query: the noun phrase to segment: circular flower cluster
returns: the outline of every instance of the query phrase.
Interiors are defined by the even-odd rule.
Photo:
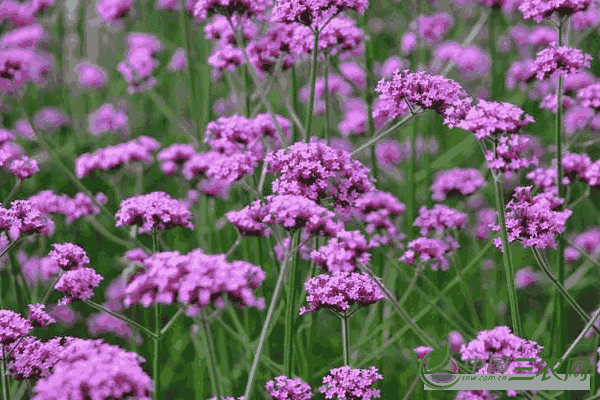
[[[354,271],[357,267],[357,264],[366,265],[370,259],[370,255],[368,252],[371,247],[363,235],[358,231],[341,231],[335,237],[331,238],[328,244],[311,253],[311,259],[322,268],[326,268],[329,272],[333,273],[341,271],[348,272]]]
[[[414,222],[414,226],[421,228],[421,235],[424,236],[428,234],[428,232],[434,230],[438,233],[442,233],[447,229],[459,229],[463,227],[467,219],[467,215],[444,205],[436,204],[431,211],[424,206],[419,209],[419,215]]]
[[[222,15],[230,17],[236,14],[240,15],[249,16],[257,15],[263,13],[272,2],[269,0],[199,0],[194,7],[194,16],[199,20],[204,20],[213,15]]]
[[[555,12],[561,16],[571,15],[577,12],[587,10],[592,3],[592,0],[554,0],[550,1],[546,0],[524,0],[518,8],[523,15],[524,19],[532,19],[536,22],[540,22],[551,17]]]
[[[24,318],[19,314],[9,310],[0,310],[0,345],[11,344],[22,337],[27,335],[34,328],[30,321]]]
[[[31,304],[28,306],[29,310],[29,320],[33,327],[47,327],[53,324],[57,321],[50,315],[44,311],[45,305],[43,304]]]
[[[506,207],[506,223],[509,243],[520,240],[523,247],[535,247],[543,249],[550,247],[555,248],[556,244],[555,237],[566,230],[566,220],[572,215],[572,210],[556,211],[552,210],[563,201],[550,194],[542,194],[531,197],[531,186],[516,188],[513,197]],[[502,250],[502,240],[498,237],[495,241],[496,246]],[[494,223],[490,228],[497,233],[501,228]]]
[[[485,157],[488,163],[488,167],[493,170],[501,172],[517,172],[525,168],[538,165],[538,160],[535,156],[529,157],[524,157],[520,154],[527,149],[531,141],[528,137],[513,134],[509,136],[503,136],[498,139],[498,144],[495,155],[492,151],[487,151]]]
[[[408,243],[408,250],[403,254],[400,260],[409,265],[414,265],[417,255],[423,263],[432,260],[431,266],[432,270],[437,271],[439,267],[443,271],[447,271],[449,268],[449,263],[445,256],[446,254],[455,249],[458,248],[458,243],[449,240],[431,239],[425,237],[421,237]]]
[[[322,274],[308,280],[305,284],[305,288],[308,294],[306,300],[309,304],[309,308],[301,307],[300,311],[300,315],[318,310],[324,308],[332,309],[338,312],[342,313],[349,309],[352,305],[357,304],[361,306],[365,306],[373,304],[385,297],[378,287],[377,283],[373,281],[367,273],[336,272],[332,275],[326,274]]]
[[[431,188],[433,193],[432,198],[437,201],[443,201],[448,197],[455,195],[468,196],[474,193],[479,189],[486,186],[486,182],[479,171],[474,169],[455,168],[438,173],[435,177],[433,184]]]
[[[600,109],[600,83],[595,83],[597,84],[592,84],[585,87],[581,89],[577,92],[577,96],[581,101],[581,106],[593,108],[597,110]]]
[[[334,236],[343,229],[343,224],[335,221],[335,214],[320,206],[313,201],[301,196],[286,195],[268,196],[265,203],[258,200],[240,211],[233,211],[226,214],[227,219],[240,230],[243,235],[269,236],[271,231],[268,225],[279,225],[288,230],[296,230],[304,227],[307,232],[315,235]]]
[[[179,167],[189,160],[195,153],[194,147],[192,145],[175,143],[158,153],[157,158],[161,164],[161,168],[166,174],[171,175],[175,173]]]
[[[584,54],[581,50],[562,46],[564,47],[550,47],[543,50],[538,53],[533,66],[532,72],[535,72],[538,79],[542,80],[557,74],[573,74],[578,72],[585,68],[589,68],[592,57],[588,54]]]
[[[117,346],[107,344],[100,340],[92,340],[74,339],[60,354],[59,358],[50,375],[38,381],[34,389],[35,395],[32,400],[65,400],[79,398],[83,392],[90,398],[104,399],[111,398],[123,398],[127,395],[135,397],[141,400],[150,400],[150,394],[153,388],[151,379],[142,369],[139,364],[143,360],[137,354],[125,351]]]
[[[190,221],[191,213],[180,201],[173,199],[167,194],[163,192],[153,192],[153,193],[133,197],[122,202],[120,207],[116,214],[117,221],[116,226],[139,226],[139,233],[147,233],[151,232],[155,229],[160,231],[171,228],[175,226],[182,226],[193,230],[193,225]]]
[[[48,214],[63,214],[65,217],[65,222],[69,224],[84,216],[94,215],[99,213],[99,209],[91,198],[87,195],[83,193],[77,193],[73,199],[66,195],[58,195],[50,190],[41,191],[29,198],[41,212]],[[95,197],[97,202],[103,204],[107,202],[106,196],[102,193],[98,193]]]
[[[372,388],[377,381],[384,378],[378,371],[376,367],[372,366],[368,369],[353,369],[347,366],[330,370],[330,375],[323,378],[324,385],[318,390],[324,394],[326,399],[353,399],[369,400],[372,398],[378,398],[381,396],[380,391]]]
[[[30,200],[18,200],[12,202],[10,210],[4,209],[0,204],[0,232],[7,231],[9,236],[13,241],[18,239],[22,235],[28,235],[36,233],[41,233],[47,236],[54,232],[55,227],[54,222],[50,219],[37,207],[36,203]]]
[[[534,119],[520,108],[509,103],[490,102],[480,99],[477,105],[471,108],[463,119],[447,124],[451,127],[458,127],[472,132],[478,140],[504,133],[518,133],[520,129],[529,123],[534,122]]]
[[[353,10],[360,14],[364,14],[369,5],[369,0],[304,0],[300,1],[294,0],[277,0],[272,12],[271,22],[293,23],[296,22],[310,26],[324,22],[343,11],[349,10]]]
[[[342,53],[350,53],[358,50],[365,38],[365,34],[356,24],[355,20],[347,17],[336,17],[329,22],[322,30],[319,35],[318,44],[319,52],[331,55],[338,55]],[[301,25],[294,30],[290,47],[290,50],[299,54],[309,54],[313,52],[314,48],[314,39],[310,27]]]
[[[298,378],[292,379],[288,378],[285,376],[277,376],[273,382],[273,380],[266,382],[266,389],[273,400],[307,400],[313,397],[313,394],[309,385]]]
[[[12,378],[20,381],[44,378],[48,377],[51,373],[53,368],[59,359],[60,355],[66,346],[73,342],[76,338],[66,337],[54,338],[47,342],[43,342],[31,336],[27,336],[17,343],[7,361],[7,372]]]
[[[287,151],[283,149],[267,155],[264,161],[270,165],[268,172],[272,173],[279,172],[280,176],[273,181],[273,192],[283,195],[296,195],[305,197],[319,203],[326,199],[331,198],[340,209],[352,204],[360,195],[372,191],[374,187],[372,180],[368,175],[369,169],[357,160],[353,160],[347,151],[337,150],[322,143],[314,142],[308,144],[299,142],[289,147]]]
[[[127,132],[128,128],[128,119],[127,115],[123,110],[115,108],[114,104],[106,103],[89,115],[88,120],[88,128],[90,133],[95,136],[108,132],[116,132],[120,131]]]
[[[89,264],[90,260],[87,255],[84,249],[71,243],[66,243],[62,244],[53,244],[54,249],[50,252],[49,256],[55,261],[56,261],[59,267],[65,271],[67,271],[79,268]]]
[[[392,119],[404,113],[406,101],[420,107],[433,110],[445,117],[446,124],[455,119],[462,119],[467,113],[471,107],[472,99],[468,97],[466,91],[455,81],[439,76],[430,75],[423,71],[411,73],[406,70],[402,71],[396,70],[391,80],[382,79],[374,90],[380,94],[380,101],[373,112],[374,118],[385,118]]]
[[[65,293],[65,297],[59,302],[59,305],[64,305],[69,304],[74,300],[78,300],[85,301],[89,299],[93,296],[95,290],[103,279],[94,269],[86,267],[81,267],[67,272],[63,274],[55,285],[55,290]]]

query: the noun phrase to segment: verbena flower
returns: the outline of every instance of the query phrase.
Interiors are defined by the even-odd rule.
[[[450,348],[456,351],[460,351],[461,346],[464,344],[464,340],[462,336],[459,332],[455,331],[451,331],[448,335],[448,342],[450,346]]]
[[[481,188],[485,187],[487,184],[479,171],[474,169],[454,168],[436,174],[431,190],[433,191],[432,198],[437,201],[443,201],[448,197],[456,195],[463,196],[467,196],[471,195]]]
[[[147,50],[151,55],[155,55],[162,50],[163,46],[160,40],[155,36],[151,34],[144,32],[130,32],[127,36],[126,41],[128,45],[130,50],[134,50],[141,49]]]
[[[522,247],[536,247],[542,249],[549,247],[556,248],[556,236],[564,232],[566,228],[566,220],[572,215],[572,210],[553,211],[563,201],[551,195],[547,196],[542,194],[531,197],[531,186],[516,188],[513,197],[506,207],[506,226],[508,233],[508,242],[511,243],[517,240],[521,241]],[[502,240],[498,237],[495,241],[496,246],[502,250]],[[498,232],[500,227],[494,223],[491,228],[494,232]]]
[[[132,6],[135,0],[101,0],[97,5],[97,11],[106,23],[109,23],[124,17],[128,15]]]
[[[43,304],[31,304],[28,306],[29,310],[29,321],[33,327],[47,327],[57,322],[54,318],[44,311],[45,305]]]
[[[539,279],[537,273],[530,268],[532,267],[526,267],[520,269],[516,271],[515,276],[515,286],[520,289],[533,285],[537,283]]]
[[[88,118],[88,128],[90,133],[95,136],[108,132],[116,132],[120,131],[124,132],[128,132],[128,119],[127,115],[123,110],[115,108],[113,104],[107,103],[101,106],[90,114]]]
[[[158,66],[158,61],[152,58],[152,52],[145,48],[133,48],[128,51],[124,60],[117,65],[117,70],[122,76],[128,85],[128,93],[132,94],[149,90],[156,85],[157,81],[153,76],[154,71]]]
[[[236,71],[234,70],[245,62],[243,52],[240,48],[229,45],[225,45],[215,49],[213,53],[208,59],[208,63],[218,71],[222,71],[226,69],[230,71]]]
[[[516,133],[520,132],[521,128],[534,121],[533,117],[527,114],[520,108],[509,103],[490,102],[480,99],[477,104],[468,111],[464,119],[449,124],[450,127],[458,127],[472,132],[478,140],[506,133]]]
[[[439,12],[431,15],[420,15],[415,22],[411,23],[411,28],[416,30],[419,35],[427,44],[431,45],[443,37],[454,24],[454,19],[451,13]]]
[[[186,144],[175,143],[158,153],[157,158],[161,164],[161,168],[166,174],[171,175],[173,174],[196,153],[194,148],[192,145]]]
[[[133,396],[141,400],[149,400],[152,389],[152,381],[139,365],[144,360],[135,353],[127,352],[116,346],[107,344],[100,340],[91,340],[75,339],[61,352],[59,358],[50,375],[38,381],[34,388],[34,400],[67,400],[76,398],[85,392],[91,398],[103,400]]]
[[[86,322],[88,327],[88,332],[93,336],[97,336],[104,333],[108,333],[127,340],[131,340],[133,337],[133,332],[130,326],[122,320],[104,311],[94,314],[89,317]],[[141,337],[136,337],[136,342],[141,343]]]
[[[424,206],[419,209],[419,215],[415,220],[413,225],[421,228],[421,235],[424,236],[430,232],[435,230],[438,234],[443,232],[448,229],[461,229],[464,225],[467,219],[468,215],[446,206],[437,204],[430,210]]]
[[[477,213],[477,224],[475,228],[475,233],[476,237],[480,240],[487,240],[491,234],[490,225],[494,223],[498,214],[494,209],[484,208]]]
[[[421,360],[426,356],[433,350],[431,347],[424,346],[420,346],[413,349],[413,350],[417,355],[418,359]]]
[[[41,233],[47,236],[53,233],[55,228],[54,222],[45,215],[32,200],[16,200],[11,203],[11,208],[7,210],[0,206],[0,232],[6,231],[12,240],[16,240],[23,235],[28,235],[36,233]]]
[[[336,17],[331,20],[322,30],[319,35],[318,49],[321,54],[338,55],[345,53],[351,53],[357,51],[363,43],[366,34],[358,27],[353,19],[345,17]],[[308,26],[300,25],[294,31],[290,45],[290,48],[293,52],[311,54],[314,50],[314,39],[311,30]]]
[[[77,269],[68,271],[61,276],[55,286],[55,289],[65,294],[65,296],[59,303],[59,305],[66,305],[76,300],[85,301],[91,298],[94,294],[95,290],[103,279],[94,269],[86,267],[81,267]]]
[[[308,280],[305,284],[305,288],[308,294],[306,300],[309,305],[308,308],[304,306],[300,308],[300,315],[325,308],[332,309],[338,312],[343,313],[353,305],[366,306],[373,304],[385,297],[378,287],[377,283],[373,281],[367,273],[336,272],[332,275],[326,274],[322,274]]]
[[[556,30],[545,26],[537,26],[531,30],[529,37],[529,43],[534,46],[545,45],[551,45],[558,40],[558,34]]]
[[[459,391],[456,396],[454,400],[495,400],[499,398],[499,395],[492,394],[490,390],[472,390],[470,391]]]
[[[285,149],[266,155],[265,162],[269,164],[268,172],[272,173],[279,172],[280,176],[273,181],[273,191],[278,194],[303,196],[319,203],[327,199],[332,199],[336,206],[343,208],[352,204],[361,195],[375,189],[371,179],[368,175],[369,169],[357,160],[353,160],[349,152],[333,149],[325,144],[314,142],[308,143],[297,143]]]
[[[46,190],[38,193],[29,198],[41,212],[48,214],[61,214],[65,216],[65,222],[69,224],[84,216],[94,215],[99,213],[99,209],[90,197],[83,193],[77,193],[73,199],[66,195],[58,195],[50,190]],[[101,192],[96,195],[96,200],[102,204],[106,203],[106,198]]]
[[[585,338],[589,339],[590,338],[593,336],[594,336],[595,330],[592,328],[590,328],[585,334]],[[595,327],[600,327],[600,318],[596,320],[594,324]],[[592,318],[596,316],[596,311],[594,311],[590,313],[590,317],[592,317]]]
[[[34,328],[30,321],[24,318],[17,313],[9,310],[0,310],[0,345],[10,344],[18,340],[22,337],[27,335]]]
[[[291,45],[294,32],[298,25],[294,24],[277,23],[271,25],[262,36],[251,41],[246,48],[250,63],[259,70],[265,73],[269,73],[273,72],[277,61],[280,57],[283,58],[282,70],[284,71],[290,68],[296,61],[296,54],[291,52]]]
[[[191,213],[180,201],[173,199],[167,194],[163,192],[155,192],[145,195],[136,196],[123,201],[115,216],[117,220],[116,226],[139,226],[139,233],[148,233],[154,230],[162,231],[177,226],[185,227],[189,229],[193,229],[193,225],[190,221],[191,217]]]
[[[184,48],[177,48],[174,52],[168,64],[168,70],[173,72],[183,70],[187,68],[187,57],[186,52]]]
[[[436,272],[439,269],[446,272],[449,268],[449,263],[445,255],[458,247],[458,243],[449,239],[444,240],[438,239],[430,239],[423,236],[408,243],[408,250],[401,256],[400,261],[412,266],[416,262],[416,258],[419,257],[420,261],[425,262],[431,261],[431,269]]]
[[[57,128],[66,124],[67,122],[67,117],[61,109],[50,107],[46,107],[39,110],[34,117],[34,123],[39,129]]]
[[[77,64],[74,69],[77,74],[78,78],[77,82],[80,87],[90,89],[96,89],[105,86],[108,80],[108,76],[106,71],[101,67],[90,62],[82,62]]]
[[[268,381],[265,386],[267,391],[273,400],[307,400],[313,397],[313,394],[309,385],[298,378],[292,379],[285,376],[277,376],[274,381],[272,380]]]
[[[83,248],[72,243],[66,243],[62,244],[53,244],[53,249],[49,255],[53,260],[57,262],[58,266],[65,271],[69,271],[83,267],[89,264],[90,260]]]
[[[30,49],[10,48],[0,50],[0,91],[4,93],[11,93],[21,88],[26,84],[32,82],[38,82],[42,78],[42,74],[48,67],[48,61],[38,53]]]
[[[541,80],[548,78],[556,74],[571,74],[576,73],[585,68],[589,68],[592,57],[578,49],[570,48],[565,46],[561,47],[556,47],[552,46],[539,52],[536,57],[532,71],[536,73],[537,78]]]
[[[565,111],[563,122],[565,134],[570,136],[574,134],[575,132],[583,130],[587,127],[589,122],[593,119],[595,114],[593,109],[579,106],[574,106]]]
[[[592,84],[585,87],[581,89],[577,92],[577,96],[581,101],[581,105],[584,107],[588,107],[596,109],[600,109],[600,84]]]
[[[19,381],[30,380],[35,380],[48,377],[51,373],[55,365],[59,360],[61,354],[65,347],[74,341],[76,338],[66,337],[58,337],[45,342],[31,336],[28,336],[19,341],[8,358],[7,363],[7,373],[14,379]]]
[[[33,49],[37,48],[37,45],[48,40],[49,36],[42,24],[34,24],[32,25],[13,29],[4,34],[0,38],[0,47],[4,48],[13,47],[26,48]]]
[[[540,167],[530,172],[526,175],[527,179],[531,180],[535,186],[541,188],[545,192],[557,193],[557,167],[546,168]],[[570,179],[566,176],[564,176],[562,182],[564,185],[568,185],[570,183]]]
[[[498,139],[498,145],[495,153],[491,151],[486,152],[485,157],[488,163],[488,167],[493,170],[504,173],[509,172],[517,172],[525,168],[538,165],[538,160],[535,156],[527,157],[522,155],[527,149],[531,141],[528,137],[515,134],[508,136],[503,136]]]
[[[585,11],[592,4],[592,0],[556,0],[552,1],[542,0],[524,0],[519,6],[519,10],[523,15],[524,19],[532,19],[536,22],[540,22],[551,17],[555,12],[561,16],[571,15],[579,11]]]
[[[251,16],[263,13],[272,2],[269,0],[198,0],[194,8],[194,16],[199,20],[204,20],[210,16],[217,15],[232,16],[236,14],[238,15]]]
[[[328,399],[357,399],[368,400],[381,397],[380,390],[373,389],[373,385],[379,380],[384,378],[378,371],[376,367],[372,366],[368,369],[353,369],[348,366],[346,366],[330,370],[330,375],[323,378],[323,386],[318,389]]]
[[[206,39],[216,39],[223,45],[237,45],[237,43],[234,30],[232,29],[232,25],[227,17],[220,15],[216,15],[213,19],[211,23],[207,24],[204,29]],[[243,38],[247,41],[253,40],[257,35],[259,30],[257,25],[250,19],[245,17],[241,19],[235,14],[231,19],[232,24],[236,30],[242,30]]]
[[[303,0],[299,1],[291,0],[277,0],[272,11],[271,21],[275,22],[292,23],[297,22],[309,26],[321,24],[341,12],[348,10],[353,10],[360,14],[364,14],[369,4],[369,0]]]
[[[20,157],[11,161],[8,167],[9,171],[15,175],[21,182],[31,177],[36,173],[39,172],[39,167],[36,161],[26,156],[20,156]]]
[[[572,15],[571,20],[573,28],[576,32],[580,32],[584,30],[597,24],[600,20],[600,11],[596,5],[593,3],[584,11],[579,11]]]
[[[340,271],[351,272],[358,268],[358,264],[365,265],[370,261],[370,255],[368,252],[371,247],[363,235],[358,231],[340,231],[337,235],[329,240],[328,244],[311,253],[311,258],[316,264],[332,273]]]

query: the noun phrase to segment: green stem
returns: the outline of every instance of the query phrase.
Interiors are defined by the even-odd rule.
[[[503,251],[502,252],[503,261],[505,265],[505,271],[507,283],[507,287],[509,298],[509,302],[513,332],[517,337],[523,337],[518,304],[517,293],[514,280],[514,267],[511,250],[509,245],[506,225],[505,208],[501,183],[498,177],[494,177],[496,202],[499,219]]]
[[[293,329],[294,325],[294,321],[297,311],[295,306],[296,290],[296,270],[297,272],[300,257],[298,255],[291,254],[287,257],[294,257],[294,260],[288,274],[287,295],[286,306],[284,344],[284,368],[288,377],[293,377],[293,371],[294,367],[293,358],[293,344],[292,342],[294,335]],[[291,242],[288,252],[292,252],[295,247],[300,243],[301,237],[301,231],[299,231]]]
[[[181,34],[183,37],[184,46],[186,50],[187,66],[187,75],[189,87],[192,93],[189,97],[190,105],[190,115],[198,117],[195,118],[196,126],[196,134],[198,143],[203,143],[201,136],[201,122],[199,118],[201,114],[197,93],[193,66],[192,49],[192,45],[188,35],[188,32],[190,28],[189,20],[189,16],[186,10],[186,0],[180,0],[182,7],[182,11],[180,15],[180,20]],[[205,101],[209,101],[209,99],[205,99]]]
[[[313,48],[312,59],[310,81],[310,87],[308,109],[305,121],[306,133],[305,141],[309,144],[312,131],[312,127],[315,98],[316,76],[317,65],[318,47],[319,32],[316,30],[313,32],[314,36],[314,46]]]
[[[573,351],[581,340],[596,322],[600,316],[600,306],[594,313],[594,317],[590,319],[584,328],[573,343],[569,347],[561,358],[558,365],[554,367],[557,371],[559,367],[560,367]]]
[[[258,344],[254,357],[244,395],[244,400],[250,400],[250,396],[252,391],[256,373],[262,350],[266,340],[271,320],[272,320],[275,309],[283,284],[283,279],[287,271],[287,267],[290,261],[289,255],[286,255],[286,257],[282,263],[278,278],[269,307],[265,321],[262,328]]]
[[[491,65],[491,98],[494,100],[498,100],[499,96],[499,91],[503,86],[499,84],[501,81],[501,74],[497,70],[501,60],[497,58],[495,30],[500,18],[503,18],[500,9],[492,9],[490,12],[490,16],[488,19],[488,48],[490,53]]]
[[[410,150],[409,173],[409,217],[407,223],[408,225],[407,230],[409,234],[409,238],[413,239],[416,231],[413,225],[416,218],[417,209],[416,194],[416,182],[415,178],[416,170],[416,133],[418,129],[418,124],[419,120],[415,118],[413,122],[413,128],[410,137]]]
[[[160,304],[156,303],[154,308],[155,320],[155,328],[153,342],[153,383],[154,387],[153,398],[154,400],[158,400],[160,396],[160,385],[159,381],[160,377],[159,356],[160,342],[161,331],[160,308]]]
[[[326,137],[327,145],[331,145],[330,117],[329,91],[329,87],[328,83],[329,75],[328,56],[326,53],[325,58],[325,94],[324,92],[325,100],[325,111],[326,133]]]
[[[7,400],[10,400],[9,395],[8,382],[6,372],[6,357],[4,357],[4,353],[5,349],[4,345],[2,345],[2,359],[0,363],[0,369],[2,388],[3,398]]]
[[[214,346],[214,344],[210,330],[210,326],[205,316],[204,311],[202,311],[201,314],[201,318],[200,318],[202,326],[200,330],[203,336],[203,340],[205,344],[207,353],[208,359],[210,378],[214,388],[216,397],[219,400],[223,399],[223,392],[221,384],[219,372],[217,368],[217,361]]]
[[[17,180],[15,184],[4,200],[3,205],[4,208],[8,208],[10,202],[12,198],[15,194],[17,190],[21,183],[21,181],[18,177]]]
[[[293,112],[298,115],[298,85],[295,66],[292,66],[290,70],[290,78],[291,82],[290,89],[291,104]],[[294,123],[291,127],[292,129],[292,136],[291,134],[292,143],[298,141],[299,131]]]
[[[106,312],[112,316],[121,320],[139,329],[145,333],[153,339],[156,337],[156,334],[147,328],[143,325],[136,322],[122,315],[118,314],[107,308],[90,300],[85,301],[85,303],[91,306],[100,311]]]
[[[600,346],[600,335],[595,335],[595,339],[594,340],[595,344],[593,348],[595,353],[594,356],[594,361],[593,366],[596,366],[597,364],[600,360],[600,356],[598,353],[598,349]],[[596,393],[598,384],[599,382],[597,374],[591,374],[590,391],[590,395],[592,396]]]
[[[457,262],[456,265],[457,276],[460,282],[461,288],[471,315],[472,323],[478,332],[481,325],[479,317],[474,302],[474,298],[471,294],[467,284],[465,278],[462,274],[461,270],[459,267],[461,264],[459,260],[458,256],[454,256]]]
[[[368,39],[365,44],[366,56],[365,60],[366,72],[366,86],[364,94],[366,105],[367,103],[368,129],[368,135],[372,138],[375,134],[375,125],[372,113],[373,113],[373,94],[372,89],[374,86],[374,81],[373,62],[375,58],[374,53],[374,49],[372,40]],[[379,174],[376,153],[376,147],[374,144],[370,149],[372,171],[375,181],[377,181]],[[363,16],[361,22],[362,29],[368,34],[368,9]]]
[[[340,316],[341,324],[342,335],[343,345],[343,354],[344,366],[350,366],[349,357],[350,346],[349,343],[349,319],[346,314],[346,311]]]

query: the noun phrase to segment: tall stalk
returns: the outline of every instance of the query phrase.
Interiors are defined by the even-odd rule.
[[[217,400],[223,400],[223,388],[222,388],[217,367],[217,362],[214,347],[214,342],[210,330],[210,325],[204,312],[202,310],[200,318],[202,325],[200,331],[203,337],[203,340],[205,344],[208,360],[208,364],[210,377]]]
[[[158,302],[154,306],[155,327],[153,341],[153,383],[154,387],[153,398],[154,400],[158,400],[160,395],[159,393],[160,389],[159,378],[160,378],[159,355],[159,350],[161,331],[160,306]],[[155,227],[152,234],[153,248],[153,254],[156,254],[159,248],[158,243],[158,232]]]
[[[366,56],[365,62],[366,70],[365,101],[367,105],[368,136],[371,138],[375,135],[375,125],[373,117],[373,96],[372,89],[374,86],[374,75],[373,71],[374,51],[372,39],[368,39],[365,44]],[[377,180],[379,175],[375,144],[373,144],[370,149],[371,162],[373,176],[377,182]],[[368,25],[368,9],[363,15],[361,22],[362,29],[367,33]]]
[[[343,354],[344,366],[350,366],[349,359],[349,353],[350,349],[349,340],[349,318],[344,310],[344,313],[340,316],[342,332],[343,350]]]
[[[327,145],[331,145],[330,117],[329,91],[329,82],[328,84],[329,76],[329,71],[328,56],[326,53],[325,58],[325,94],[324,92],[325,100],[325,110],[326,132],[326,139]]]
[[[292,110],[298,115],[298,86],[296,73],[295,66],[290,67],[290,78],[291,82],[290,87],[290,93]],[[297,128],[295,124],[291,124],[291,136],[292,142],[298,141],[299,130]]]
[[[292,342],[294,334],[293,330],[294,322],[297,311],[295,306],[296,294],[295,285],[296,287],[296,271],[298,270],[299,258],[301,258],[297,255],[290,255],[290,257],[294,257],[294,261],[290,263],[292,266],[288,274],[287,291],[285,323],[284,344],[284,369],[288,377],[293,377],[293,371],[294,367],[293,358],[293,344]],[[301,237],[301,231],[298,231],[295,237],[291,241],[289,249],[290,253],[299,244]]]
[[[192,93],[189,97],[190,107],[190,112],[193,120],[194,114],[196,117],[196,136],[199,143],[203,143],[201,136],[201,131],[200,108],[194,73],[192,54],[192,45],[188,34],[190,26],[189,22],[189,18],[186,7],[186,0],[180,0],[182,8],[180,16],[180,28],[182,37],[186,51],[187,65],[187,73],[189,88]],[[209,101],[209,99],[205,99],[205,101]]]
[[[6,373],[6,357],[4,356],[5,352],[5,346],[1,344],[2,348],[2,352],[1,350],[2,358],[0,364],[0,372],[1,376],[0,377],[2,389],[3,398],[7,400],[10,400],[9,396],[8,381]]]
[[[316,77],[319,33],[318,29],[315,29],[313,33],[314,35],[314,44],[312,56],[311,70],[310,81],[310,87],[308,109],[306,116],[305,122],[306,132],[306,136],[305,141],[309,144],[312,131],[313,114],[314,110],[315,97]]]

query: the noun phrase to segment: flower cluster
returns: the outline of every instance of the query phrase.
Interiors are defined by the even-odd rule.
[[[44,378],[49,377],[55,365],[59,360],[61,354],[65,347],[72,343],[76,339],[69,337],[64,337],[56,338],[43,342],[31,336],[27,336],[22,339],[15,346],[7,361],[7,372],[12,378],[20,381]]]
[[[319,35],[318,46],[319,52],[323,54],[336,55],[344,53],[352,53],[359,49],[365,38],[365,34],[361,29],[357,27],[354,19],[343,17],[338,17],[331,20],[322,30]],[[311,54],[314,50],[314,39],[311,30],[308,26],[300,25],[294,30],[290,47],[291,51],[300,54]]]
[[[65,297],[59,302],[59,305],[64,305],[69,304],[75,300],[85,301],[89,299],[93,296],[95,290],[103,279],[104,278],[93,269],[88,267],[82,267],[68,271],[61,276],[55,286],[55,290],[65,293]]]
[[[323,378],[323,386],[318,390],[328,399],[336,398],[339,399],[360,399],[367,400],[380,397],[380,390],[373,389],[373,385],[379,380],[384,378],[378,371],[376,367],[372,366],[368,369],[353,369],[348,366],[346,366],[330,370],[330,375]]]
[[[162,231],[177,226],[182,226],[193,230],[193,225],[190,221],[191,217],[191,213],[184,204],[163,192],[154,192],[149,194],[132,197],[122,202],[119,209],[116,214],[117,221],[116,226],[139,226],[139,233],[150,233],[155,230]]]
[[[28,306],[29,310],[29,320],[33,327],[47,327],[57,322],[54,318],[44,311],[45,305],[41,304],[31,304]]]
[[[309,26],[323,28],[322,24],[339,13],[348,10],[353,10],[360,14],[364,14],[369,4],[369,0],[310,0],[306,1],[282,0],[277,0],[272,12],[271,22],[293,23],[297,22]]]
[[[317,251],[313,251],[310,256],[313,261],[322,268],[327,269],[331,274],[339,271],[352,272],[357,268],[357,264],[367,265],[371,255],[368,252],[371,247],[363,235],[358,231],[340,231],[335,237],[331,238],[328,244],[322,247]]]
[[[526,157],[521,154],[528,149],[531,141],[528,137],[512,134],[513,135],[498,137],[498,144],[495,152],[491,151],[486,152],[485,157],[488,163],[488,167],[494,171],[505,172],[517,172],[525,168],[538,165],[538,159],[534,156]]]
[[[448,238],[444,240],[440,239],[432,239],[424,237],[421,237],[408,243],[407,247],[410,248],[402,256],[400,261],[412,266],[416,261],[416,257],[418,256],[422,262],[432,261],[431,266],[432,270],[437,271],[439,267],[443,271],[447,271],[449,268],[449,263],[445,255],[458,247],[458,243]]]
[[[34,328],[30,321],[24,318],[19,314],[9,310],[0,310],[0,345],[10,344],[18,340],[22,337],[27,335]]]
[[[337,272],[332,275],[328,274],[322,274],[308,280],[305,284],[305,288],[308,294],[306,300],[309,305],[309,308],[303,306],[300,310],[300,315],[325,308],[332,309],[340,313],[344,313],[353,305],[365,306],[373,304],[385,297],[378,287],[377,283],[373,281],[367,273],[341,272]]]
[[[448,229],[459,229],[463,227],[467,219],[467,215],[444,205],[436,204],[430,211],[424,206],[420,208],[419,215],[414,222],[414,226],[421,228],[421,235],[426,236],[429,232],[434,230],[438,233],[442,233]]]
[[[572,74],[590,67],[591,56],[582,52],[578,49],[571,48],[562,46],[564,47],[550,47],[539,52],[536,57],[532,71],[536,74],[537,78],[541,80],[552,76],[556,74]]]
[[[116,109],[111,103],[106,103],[88,116],[88,130],[92,135],[97,136],[107,132],[120,132],[118,131],[127,132],[128,130],[128,118],[126,113],[120,109]]]
[[[66,195],[58,195],[50,190],[40,191],[28,199],[42,212],[48,214],[61,214],[65,216],[66,223],[69,224],[84,216],[94,215],[99,213],[99,209],[94,202],[94,200],[85,194],[80,192],[73,199]],[[107,202],[106,196],[102,193],[98,193],[94,198],[98,203],[103,204]]]
[[[53,221],[47,217],[45,213],[38,208],[36,203],[31,200],[18,200],[11,202],[11,209],[5,209],[0,205],[0,233],[6,230],[11,240],[17,240],[20,236],[41,233],[47,236],[53,234],[55,227]]]
[[[298,378],[292,379],[285,376],[277,376],[273,382],[273,380],[266,382],[266,389],[273,400],[307,400],[312,398],[313,394],[309,385]]]
[[[117,70],[122,76],[128,85],[128,89],[129,94],[146,91],[154,87],[157,82],[153,75],[154,71],[158,66],[158,61],[152,57],[157,52],[163,47],[158,40],[151,35],[131,33],[128,38],[128,43],[129,47],[124,60],[117,65]]]
[[[536,22],[540,22],[551,17],[555,12],[561,16],[571,15],[580,11],[586,11],[592,3],[592,0],[556,0],[552,1],[540,0],[524,0],[519,7],[519,10],[525,19],[532,19]]]
[[[152,162],[152,154],[159,146],[158,141],[146,136],[142,136],[138,138],[121,144],[100,149],[93,153],[81,155],[76,161],[76,173],[78,178],[82,178],[87,175],[96,170],[108,171],[129,163],[139,161]]]
[[[139,303],[146,307],[152,304],[170,304],[177,302],[188,306],[187,315],[196,315],[200,309],[212,303],[219,307],[224,307],[224,296],[241,306],[262,308],[266,305],[263,298],[254,298],[253,291],[259,287],[266,277],[264,271],[258,267],[243,261],[227,262],[224,255],[206,255],[199,248],[186,255],[182,255],[178,252],[164,252],[155,254],[143,261],[144,271],[135,276],[128,284],[125,292],[124,305],[128,306]]]
[[[272,2],[269,0],[198,0],[193,11],[195,17],[199,20],[204,20],[213,15],[221,15],[230,17],[234,15],[247,16],[257,15],[263,13]]]
[[[437,201],[443,201],[447,198],[455,195],[466,196],[472,195],[474,193],[479,189],[486,186],[486,182],[479,171],[474,169],[454,168],[436,174],[431,189],[433,193],[432,198]]]
[[[158,153],[157,158],[159,160],[161,169],[168,175],[172,175],[186,162],[196,153],[192,145],[175,143]]]
[[[53,244],[54,249],[50,252],[49,256],[57,263],[59,267],[65,271],[68,271],[80,268],[86,266],[90,261],[84,249],[72,243],[66,243],[62,244]]]

